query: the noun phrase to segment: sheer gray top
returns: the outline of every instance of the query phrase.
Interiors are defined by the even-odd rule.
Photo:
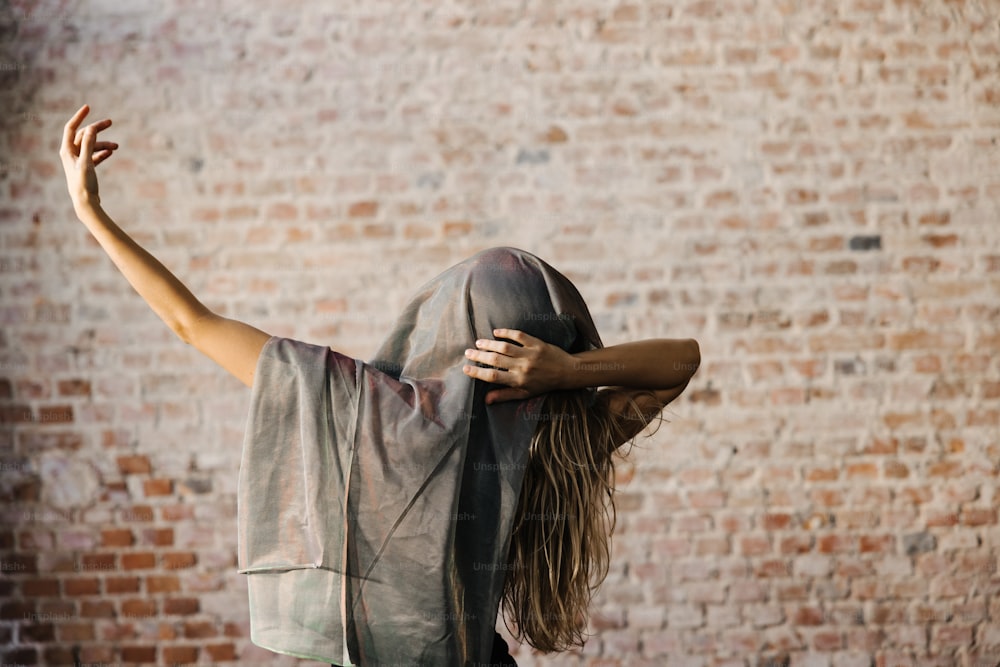
[[[507,553],[530,443],[545,397],[486,405],[483,396],[495,386],[464,375],[465,351],[479,338],[493,338],[493,328],[516,328],[573,353],[603,346],[586,305],[570,280],[534,255],[514,248],[491,248],[453,266],[419,288],[370,362],[352,359],[329,348],[275,336],[268,340],[258,360],[252,392],[238,485],[239,571],[248,575],[252,642],[273,651],[342,665],[446,667],[488,664],[503,583],[508,569]]]

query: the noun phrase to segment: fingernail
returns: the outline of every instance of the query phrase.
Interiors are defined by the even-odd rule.
[[[466,349],[465,352],[465,356],[470,357],[472,356],[472,353],[473,351],[469,349]]]

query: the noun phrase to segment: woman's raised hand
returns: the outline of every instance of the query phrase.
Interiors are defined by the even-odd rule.
[[[494,329],[494,336],[515,342],[513,343],[497,340],[476,340],[477,349],[465,350],[466,359],[495,368],[490,368],[468,365],[463,366],[464,372],[471,377],[488,382],[507,385],[504,389],[491,390],[486,396],[487,404],[503,401],[525,399],[547,392],[560,389],[562,381],[573,369],[573,356],[562,349],[520,331],[512,329]]]
[[[84,104],[65,125],[61,146],[59,152],[66,175],[69,193],[75,207],[99,204],[98,184],[95,170],[96,166],[112,155],[118,144],[113,142],[97,141],[97,134],[111,125],[111,119],[101,120],[82,128],[78,127],[89,111],[89,106]]]

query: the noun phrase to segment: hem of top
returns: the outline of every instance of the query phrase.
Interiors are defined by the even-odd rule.
[[[256,640],[251,637],[252,643],[261,648],[280,654],[288,655],[302,659],[313,660],[330,664],[336,667],[358,667],[352,663],[338,663],[327,658],[308,653],[301,653],[290,650],[277,648],[267,645]]]

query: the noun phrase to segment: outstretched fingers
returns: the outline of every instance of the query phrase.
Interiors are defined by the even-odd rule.
[[[93,158],[93,162],[95,166],[99,165],[113,154],[113,150],[118,147],[116,146],[113,148],[107,148],[94,153]],[[102,144],[97,144],[98,147]]]
[[[84,161],[91,160],[95,166],[108,159],[119,146],[116,142],[106,141],[96,141],[97,133],[111,125],[111,120],[107,119],[87,126],[77,131],[77,136],[74,145],[78,150],[74,152],[82,157]]]
[[[74,144],[78,149],[81,145],[82,139],[88,131],[93,131],[96,135],[96,133],[108,128],[112,123],[111,119],[105,119],[91,124],[83,128],[77,130],[74,140]]]
[[[64,127],[64,133],[61,148],[61,152],[68,154],[75,157],[75,153],[71,150],[76,147],[77,128],[89,111],[89,106],[85,104],[71,117]]]
[[[80,155],[85,163],[92,160],[93,156],[94,148],[96,141],[96,132],[92,124],[83,130],[82,141],[80,147]]]

